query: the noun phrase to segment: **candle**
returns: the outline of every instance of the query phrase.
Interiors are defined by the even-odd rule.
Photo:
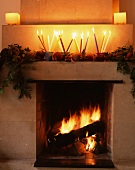
[[[83,42],[83,34],[84,36],[83,31],[80,36],[81,36],[80,45],[80,53],[82,52],[82,48],[83,44],[82,46]]]
[[[96,35],[93,27],[92,29],[94,36],[96,46],[97,52],[98,54],[99,52],[98,45]]]
[[[58,43],[61,49],[61,52],[63,50],[59,41],[60,39],[59,40],[60,31],[58,31],[54,30],[54,34],[57,40],[55,43],[55,44],[52,51],[54,51],[56,47],[56,46]]]
[[[66,51],[67,52],[68,52],[71,45],[73,41],[73,40],[72,38]]]
[[[126,24],[126,12],[121,12],[119,13],[114,13],[114,24]]]
[[[55,35],[55,29],[53,35],[50,46],[50,50],[52,50],[52,47]]]
[[[45,52],[46,52],[46,48],[43,42],[42,41],[40,35],[39,37],[39,33],[37,29],[37,34],[40,41],[42,45]]]
[[[7,13],[5,14],[6,24],[11,25],[19,25],[20,23],[20,15],[17,13]]]
[[[41,36],[43,44],[44,44],[44,39],[42,29],[41,31]]]
[[[59,36],[59,37],[63,51],[65,54],[65,49],[61,36]]]
[[[84,50],[85,53],[86,51],[86,50],[88,42],[89,36],[89,31],[87,34],[87,38]]]
[[[79,47],[76,40],[76,35],[77,35],[75,31],[72,35],[73,37],[73,39],[75,43],[76,47],[78,51],[79,52],[80,52]]]
[[[106,50],[106,48],[108,44],[111,34],[111,31],[109,31],[109,34],[106,42],[104,47],[103,52],[107,51]]]
[[[103,34],[103,38],[101,46],[101,54],[103,51],[103,47],[104,49],[106,35],[106,31],[104,31]]]
[[[51,50],[50,37],[48,34],[48,50],[50,51]]]

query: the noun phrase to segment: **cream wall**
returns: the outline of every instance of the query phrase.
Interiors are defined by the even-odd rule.
[[[0,0],[0,51],[2,48],[2,25],[5,25],[5,13],[8,12],[16,12],[20,13],[20,4],[21,0]]]

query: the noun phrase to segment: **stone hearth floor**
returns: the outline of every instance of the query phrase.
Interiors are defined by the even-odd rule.
[[[48,168],[35,168],[34,165],[35,160],[31,159],[25,159],[27,160],[23,159],[25,160],[0,160],[0,170],[49,170],[47,169],[52,170],[67,170],[67,168],[52,168],[50,167],[51,168],[46,167]],[[86,169],[95,170],[135,170],[135,164],[134,160],[133,162],[120,161],[122,162],[115,163],[115,168],[104,168],[106,169],[102,168],[79,168],[79,170],[85,170],[83,169],[88,170]],[[78,168],[70,168],[70,170],[78,170]]]

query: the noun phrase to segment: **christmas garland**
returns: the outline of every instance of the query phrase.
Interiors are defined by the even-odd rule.
[[[19,93],[18,99],[25,97],[28,98],[32,98],[31,93],[32,89],[29,83],[31,80],[31,78],[26,76],[24,70],[29,70],[27,69],[35,70],[35,68],[31,65],[33,62],[46,60],[44,51],[32,51],[28,48],[21,48],[23,47],[17,44],[13,44],[15,45],[8,45],[8,47],[3,49],[0,54],[0,94],[4,93],[5,92],[5,88],[9,86],[11,84],[13,85],[13,89],[18,91]],[[64,54],[60,52],[54,52],[53,54],[53,58],[51,58],[51,60],[58,61],[65,61],[69,62],[74,61],[106,61],[117,62],[117,71],[121,72],[123,75],[128,74],[133,84],[131,91],[133,97],[135,100],[135,53],[132,45],[128,46],[120,47],[114,51],[110,53],[100,53],[95,55],[90,53],[84,53],[84,51],[80,54],[81,53],[76,53],[72,54],[68,53]],[[1,75],[1,70],[2,70],[5,65],[8,71],[7,75]]]

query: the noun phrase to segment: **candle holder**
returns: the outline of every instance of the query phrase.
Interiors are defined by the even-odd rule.
[[[53,53],[54,52],[46,52],[44,53],[45,55],[45,60],[48,61],[52,61]]]

